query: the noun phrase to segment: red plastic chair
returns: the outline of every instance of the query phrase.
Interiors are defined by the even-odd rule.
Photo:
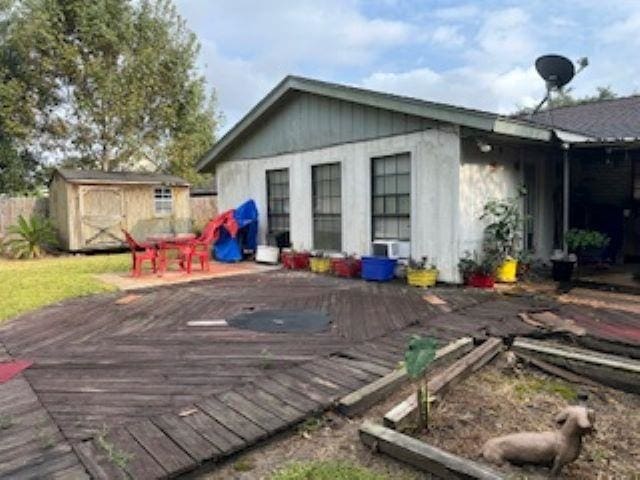
[[[189,244],[190,248],[186,259],[187,273],[191,273],[193,257],[198,258],[202,271],[209,271],[210,267],[211,249],[216,237],[217,230],[219,226],[219,222],[214,219],[206,224],[200,236]]]
[[[146,243],[139,243],[132,237],[130,233],[123,229],[122,231],[132,254],[132,276],[137,277],[141,275],[142,263],[146,260],[150,261],[153,273],[157,273],[157,251],[154,244]]]
[[[186,264],[189,258],[189,255],[191,251],[191,242],[172,242],[169,241],[165,242],[161,242],[158,247],[158,255],[159,271],[161,275],[167,271],[170,262],[177,262],[179,266],[180,270],[186,271],[190,274],[190,270]],[[173,251],[173,255],[169,254]]]

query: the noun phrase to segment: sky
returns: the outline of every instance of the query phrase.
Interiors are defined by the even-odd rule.
[[[199,67],[217,96],[218,108],[224,118],[220,134],[229,129],[288,73],[506,114],[524,106],[534,106],[544,95],[544,84],[532,66],[538,56],[550,53],[561,54],[573,60],[586,56],[590,64],[570,85],[576,95],[593,94],[598,86],[609,86],[621,96],[640,92],[640,0],[565,0],[560,2],[545,0],[515,1],[369,0],[176,0],[178,11],[201,42]]]

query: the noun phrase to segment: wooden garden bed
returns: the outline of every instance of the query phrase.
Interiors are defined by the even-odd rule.
[[[595,434],[585,438],[581,455],[575,462],[566,466],[563,472],[565,479],[632,478],[640,472],[640,414],[640,396],[608,387],[559,367],[557,359],[545,349],[547,363],[533,352],[528,352],[528,360],[518,357],[518,363],[511,351],[488,363],[495,348],[485,342],[483,351],[477,348],[445,369],[430,377],[430,388],[439,400],[432,407],[429,430],[415,433],[415,405],[412,385],[404,387],[408,399],[395,406],[384,417],[384,425],[365,421],[360,430],[361,441],[385,454],[443,478],[548,478],[549,470],[541,467],[496,466],[485,463],[479,453],[484,442],[492,437],[512,432],[554,429],[553,418],[563,407],[583,400],[596,411]],[[521,352],[528,342],[522,339],[514,352]],[[617,365],[614,359],[607,357],[604,363]],[[535,346],[541,350],[545,346],[540,342]],[[627,370],[635,368],[624,362]],[[443,384],[442,378],[451,380]]]

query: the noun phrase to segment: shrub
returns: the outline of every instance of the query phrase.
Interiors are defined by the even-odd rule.
[[[568,249],[573,252],[577,252],[581,250],[592,248],[596,248],[596,249],[605,247],[610,243],[610,238],[606,235],[600,232],[592,230],[572,229],[567,232],[565,239],[566,240]]]
[[[17,223],[8,228],[8,237],[3,244],[7,252],[12,256],[18,258],[37,258],[42,256],[46,248],[57,245],[57,241],[55,229],[49,219],[38,215],[33,215],[27,220],[21,215],[17,218]]]

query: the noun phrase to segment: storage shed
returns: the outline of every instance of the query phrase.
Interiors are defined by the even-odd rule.
[[[55,169],[50,184],[50,217],[58,232],[61,249],[75,251],[107,249],[122,246],[124,241],[121,229],[127,229],[137,239],[143,240],[149,235],[161,233],[180,233],[189,231],[191,227],[191,217],[189,195],[189,183],[182,178],[170,175],[132,172],[110,172],[66,169]]]

